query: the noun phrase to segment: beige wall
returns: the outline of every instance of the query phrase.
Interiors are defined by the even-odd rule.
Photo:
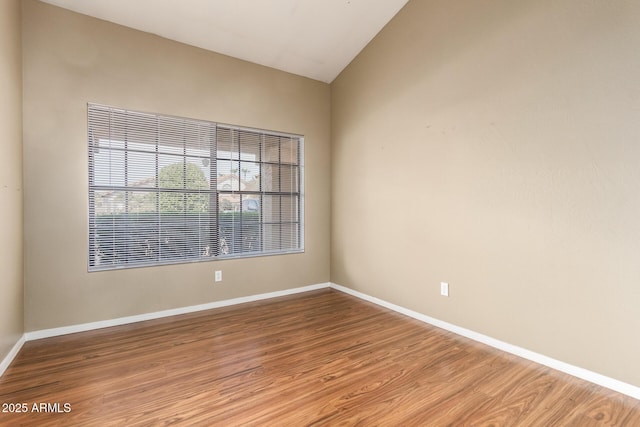
[[[332,84],[332,281],[434,317],[638,386],[640,375],[640,161],[640,1],[533,0],[529,1],[412,0]],[[439,281],[449,282],[451,297],[439,297]]]
[[[0,225],[0,362],[23,334],[23,214],[22,205],[23,201],[22,166],[22,72],[20,16],[20,0],[15,0],[0,1]]]
[[[30,331],[139,314],[325,282],[329,279],[329,211],[330,89],[326,84],[216,54],[91,18],[31,0],[23,2],[25,212],[25,330]],[[304,254],[87,273],[87,230],[88,202],[86,112],[87,101],[127,108],[301,134],[305,135],[306,165],[306,250]],[[214,285],[214,270],[223,270],[223,283]]]

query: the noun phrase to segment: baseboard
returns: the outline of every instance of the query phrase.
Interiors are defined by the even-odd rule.
[[[296,288],[231,299],[161,311],[94,322],[55,328],[35,331],[25,333],[25,340],[29,341],[63,335],[99,329],[167,317],[240,304],[273,298],[321,289],[330,287],[330,283],[323,283]]]
[[[0,363],[0,377],[1,377],[17,355],[20,350],[24,344],[26,340],[24,334],[23,334],[9,352]]]
[[[337,290],[405,315],[456,334],[490,346],[576,377],[640,400],[640,387],[629,384],[552,358],[496,339],[486,335],[439,320],[360,292],[331,282],[330,287]]]

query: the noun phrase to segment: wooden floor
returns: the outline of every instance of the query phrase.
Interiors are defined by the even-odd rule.
[[[128,426],[185,425],[266,426],[336,425],[395,426],[640,426],[640,402],[636,400],[471,341],[333,290],[322,290],[277,299],[88,332],[28,342],[0,380],[0,404],[27,404],[28,413],[0,413],[0,425]],[[54,412],[33,412],[43,402]]]

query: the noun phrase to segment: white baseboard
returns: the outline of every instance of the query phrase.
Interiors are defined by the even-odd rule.
[[[640,400],[640,387],[635,386],[552,358],[490,337],[474,331],[451,324],[385,301],[343,286],[331,283],[329,287],[381,306],[402,314],[484,344],[565,373]]]
[[[321,284],[311,285],[302,287],[231,299],[161,311],[100,321],[48,329],[29,332],[25,332],[25,340],[29,341],[57,336],[86,331],[133,323],[201,311],[267,299],[320,289],[331,287],[329,283],[323,283]]]
[[[25,338],[24,334],[23,334],[9,352],[0,363],[0,377],[1,377],[17,355],[20,350],[25,342]]]

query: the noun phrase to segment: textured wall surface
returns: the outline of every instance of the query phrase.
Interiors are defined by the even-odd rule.
[[[22,78],[20,4],[19,0],[0,1],[0,225],[0,362],[21,337],[23,331],[23,201],[22,164]]]
[[[332,84],[332,281],[428,315],[640,387],[640,340],[636,339],[640,328],[640,191],[640,1],[514,1],[413,0],[393,20]],[[450,298],[439,296],[439,281],[450,282]]]
[[[326,84],[212,53],[41,3],[28,0],[23,2],[25,210],[25,306],[26,330],[30,331],[122,317],[325,282],[329,280],[330,120],[330,88]],[[301,134],[305,135],[306,251],[302,254],[87,273],[88,239],[88,187],[86,103],[91,102],[132,109]],[[214,270],[223,270],[223,283],[214,285]]]

